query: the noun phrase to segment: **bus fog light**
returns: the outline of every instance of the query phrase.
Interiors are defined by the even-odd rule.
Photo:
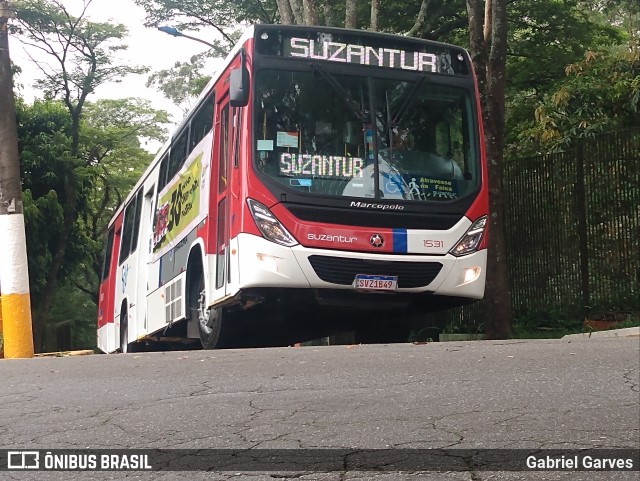
[[[262,269],[273,272],[277,272],[278,270],[277,265],[276,258],[272,256],[260,253],[257,253],[256,256],[260,266]]]
[[[481,267],[477,266],[474,267],[465,269],[464,271],[463,280],[463,284],[467,284],[476,281],[479,277],[481,273]]]

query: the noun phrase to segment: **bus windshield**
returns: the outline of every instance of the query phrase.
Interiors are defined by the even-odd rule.
[[[403,200],[422,202],[455,200],[474,193],[479,183],[480,169],[476,130],[471,94],[467,89],[448,85],[422,76],[410,81],[330,73],[318,64],[310,71],[259,70],[255,76],[255,168],[289,189],[318,196],[335,196]]]

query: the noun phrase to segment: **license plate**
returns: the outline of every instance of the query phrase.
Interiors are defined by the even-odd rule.
[[[395,291],[397,288],[397,276],[366,275],[362,274],[355,275],[355,277],[353,285],[355,289],[362,290],[387,291]]]

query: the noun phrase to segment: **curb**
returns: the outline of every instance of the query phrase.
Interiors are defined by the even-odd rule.
[[[76,351],[65,351],[61,352],[41,353],[35,354],[34,357],[69,357],[78,356],[93,355],[95,351],[91,350],[78,350]]]
[[[640,337],[640,327],[629,327],[631,328],[618,329],[603,331],[597,331],[585,333],[574,334],[566,335],[561,338],[563,340],[584,339],[599,338],[617,338]]]

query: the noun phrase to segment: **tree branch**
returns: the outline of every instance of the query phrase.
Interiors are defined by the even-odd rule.
[[[79,290],[91,296],[92,301],[93,300],[97,298],[97,294],[96,292],[85,287],[84,285],[77,282],[74,282],[74,286]],[[87,278],[87,272],[85,272],[85,278]]]
[[[423,0],[417,17],[413,27],[404,35],[409,36],[414,36],[420,29],[424,24],[428,7],[431,0]]]

